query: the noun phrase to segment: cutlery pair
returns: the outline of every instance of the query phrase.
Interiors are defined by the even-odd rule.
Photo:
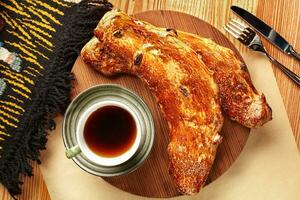
[[[272,63],[273,63],[300,87],[300,77],[280,63],[268,53],[262,43],[260,38],[251,28],[236,20],[232,20],[224,26],[225,30],[242,43],[252,50],[260,52],[266,55]],[[300,61],[300,56],[286,40],[267,25],[263,22],[245,10],[235,6],[232,6],[231,9],[248,23],[256,30],[261,33],[264,37],[281,50],[285,53],[293,56]]]

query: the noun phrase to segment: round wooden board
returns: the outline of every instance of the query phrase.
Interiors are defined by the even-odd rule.
[[[152,113],[154,120],[156,132],[155,139],[155,143],[152,151],[149,157],[141,167],[135,171],[127,175],[110,178],[103,178],[109,183],[127,192],[138,195],[149,197],[172,197],[180,195],[175,188],[171,178],[168,173],[168,163],[167,150],[168,140],[167,133],[168,129],[167,124],[160,113],[154,98],[147,87],[143,85],[141,81],[134,77],[124,75],[117,78],[111,79],[105,77],[84,64],[82,60],[79,58],[72,69],[75,76],[75,87],[72,95],[73,97],[83,90],[94,85],[104,83],[116,83],[124,86],[134,91],[145,101]],[[216,42],[231,49],[242,59],[239,53],[228,39],[222,33],[212,26],[205,22],[193,16],[182,13],[171,11],[149,11],[133,15],[136,17],[151,23],[157,26],[166,27],[170,27],[188,32],[194,33],[204,37],[212,38]],[[229,168],[239,155],[243,148],[247,140],[250,131],[251,130],[231,121],[225,116],[225,122],[221,133],[224,137],[223,141],[220,145],[218,149],[217,155],[209,176],[206,182],[208,184],[216,179],[224,173]]]

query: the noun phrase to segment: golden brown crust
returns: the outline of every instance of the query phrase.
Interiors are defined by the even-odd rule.
[[[221,112],[219,103],[218,90],[211,73],[193,49],[172,35],[168,33],[165,29],[161,29],[137,20],[121,12],[111,11],[106,14],[101,20],[95,30],[95,36],[83,49],[81,55],[84,61],[89,64],[102,73],[108,75],[113,75],[119,73],[127,73],[135,75],[142,79],[145,84],[149,87],[156,98],[159,105],[169,125],[169,134],[170,142],[168,146],[168,151],[170,163],[170,167],[169,171],[173,178],[179,191],[184,194],[194,194],[198,192],[206,180],[215,157],[216,149],[221,140],[220,132],[223,122],[223,118]]]
[[[267,103],[264,95],[256,90],[251,81],[250,76],[245,65],[240,61],[230,49],[221,46],[209,39],[200,37],[196,35],[180,31],[177,31],[178,37],[181,40],[192,47],[201,57],[208,68],[214,72],[214,77],[219,87],[222,107],[224,111],[232,120],[236,121],[245,126],[250,128],[259,127],[271,119],[272,115],[271,109]]]

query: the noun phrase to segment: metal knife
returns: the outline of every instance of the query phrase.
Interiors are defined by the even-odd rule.
[[[239,7],[235,6],[231,6],[231,10],[236,14],[239,16],[248,23],[251,27],[257,31],[262,35],[270,42],[286,54],[291,55],[298,59],[300,62],[300,54],[296,52],[292,46],[279,34],[273,29],[261,20],[257,18],[257,17],[245,10]]]

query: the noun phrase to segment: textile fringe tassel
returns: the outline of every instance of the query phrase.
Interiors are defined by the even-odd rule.
[[[71,87],[72,76],[70,71],[81,50],[84,45],[93,36],[93,30],[106,12],[112,9],[112,4],[105,0],[83,0],[78,4],[71,7],[65,14],[63,21],[63,27],[58,31],[54,41],[56,48],[48,66],[45,66],[44,76],[40,78],[35,89],[31,104],[26,109],[22,122],[20,122],[19,127],[14,133],[13,137],[7,139],[3,146],[3,152],[0,161],[0,181],[8,190],[15,200],[17,194],[21,194],[21,186],[20,175],[32,176],[32,168],[30,164],[30,159],[38,163],[42,163],[39,159],[41,150],[45,149],[47,139],[48,131],[55,129],[55,123],[53,119],[58,113],[63,113],[69,103],[69,96],[72,86]]]
[[[67,17],[63,23],[65,26],[65,33],[61,39],[59,43],[61,46],[56,54],[59,58],[52,65],[55,67],[62,62],[59,60],[63,60],[64,66],[68,68],[70,71],[81,50],[86,43],[91,39],[93,35],[93,31],[96,27],[100,20],[106,12],[111,10],[113,6],[106,0],[82,0],[79,4],[75,6],[76,11],[76,15],[72,15],[71,19]]]

